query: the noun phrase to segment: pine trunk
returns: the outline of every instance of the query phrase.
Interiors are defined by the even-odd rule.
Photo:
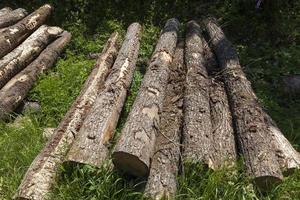
[[[213,19],[206,20],[206,28],[211,39],[212,44],[221,67],[223,71],[224,81],[229,97],[230,104],[236,129],[239,146],[244,157],[246,169],[249,175],[253,177],[257,185],[262,189],[268,189],[275,183],[282,181],[282,174],[275,154],[273,150],[274,145],[272,137],[268,137],[268,128],[264,118],[264,112],[258,102],[257,98],[252,89],[250,83],[247,79],[239,63],[238,57],[231,43],[226,38],[223,32]]]
[[[7,117],[7,115],[14,111],[20,104],[24,99],[29,91],[32,87],[41,73],[46,70],[53,66],[56,60],[65,47],[69,42],[71,38],[71,34],[65,31],[60,37],[53,42],[47,47],[41,53],[36,59],[23,70],[9,81],[0,91],[0,119]],[[40,27],[41,30],[44,27]]]
[[[16,195],[15,195],[14,199],[27,199],[42,200],[46,199],[55,180],[57,170],[63,161],[65,156],[78,132],[83,122],[91,108],[97,96],[102,89],[105,80],[117,54],[117,34],[113,34],[103,50],[101,55],[98,59],[95,67],[85,83],[81,92],[59,125],[52,137],[32,163],[24,177]]]
[[[236,162],[237,155],[235,141],[235,136],[232,121],[232,117],[229,106],[226,92],[224,86],[223,82],[217,79],[213,78],[211,79],[210,96],[211,120],[212,121],[213,149],[213,164],[212,168],[215,169],[219,168],[225,165],[230,165]]]
[[[120,114],[126,98],[127,92],[132,81],[136,63],[137,61],[139,51],[141,32],[141,27],[138,23],[134,23],[129,26],[124,42],[120,50],[117,58],[113,66],[112,71],[106,80],[105,89],[98,96],[89,114],[83,123],[78,135],[66,157],[67,163],[81,163],[99,167],[101,167],[102,162],[107,159],[109,152],[108,146],[110,140],[113,136]]]
[[[50,15],[52,8],[50,5],[46,4],[37,10],[20,21],[16,24],[9,27],[1,31],[0,38],[0,59],[16,47],[33,32],[40,26],[45,22],[46,18]]]
[[[212,127],[211,122],[209,98],[209,87],[210,83],[206,67],[206,58],[204,52],[204,45],[200,27],[196,22],[190,21],[187,25],[186,46],[185,53],[186,51],[185,58],[187,67],[186,86],[184,97],[184,115],[183,138],[183,162],[199,162],[211,168],[213,164],[211,155],[213,148]]]
[[[265,119],[269,129],[269,133],[272,137],[275,145],[275,150],[274,150],[278,160],[280,166],[282,170],[285,174],[289,174],[293,173],[295,169],[299,169],[300,167],[300,156],[299,152],[296,151],[287,139],[280,130],[276,124],[268,114],[265,114]]]
[[[43,25],[29,37],[19,46],[0,60],[0,89],[14,76],[22,70],[39,55],[42,50],[54,39],[64,31],[60,28],[56,27],[48,27],[45,25]]]
[[[6,15],[1,15],[0,13],[0,28],[4,28],[14,24],[25,17],[28,14],[26,10],[21,8],[14,10],[5,14]]]
[[[177,46],[172,64],[170,68],[170,74],[169,78],[162,110],[160,127],[155,146],[155,151],[152,160],[150,172],[145,191],[145,196],[159,200],[163,198],[166,199],[173,199],[175,196],[177,188],[177,178],[180,155],[180,146],[182,122],[183,112],[182,113],[183,98],[182,91],[184,90],[185,78],[184,51],[184,43],[180,42]]]
[[[169,75],[169,67],[172,61],[172,58],[175,51],[177,40],[177,35],[179,23],[176,19],[169,19],[161,35],[152,57],[151,62],[144,77],[142,84],[131,111],[128,117],[118,142],[113,152],[113,161],[116,167],[126,172],[135,176],[145,176],[149,173],[150,159],[152,157],[154,149],[155,141],[160,122],[159,114],[162,108],[162,104],[165,94],[165,89]]]

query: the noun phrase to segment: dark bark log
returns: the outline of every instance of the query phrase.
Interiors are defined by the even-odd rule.
[[[101,91],[106,77],[112,65],[117,54],[117,49],[116,45],[117,39],[117,34],[114,34],[110,39],[103,50],[102,54],[97,61],[95,68],[90,75],[85,83],[81,92],[59,125],[52,137],[32,163],[24,177],[18,191],[14,197],[14,199],[29,199],[42,200],[47,198],[47,195],[50,191],[55,180],[57,171],[76,136],[83,122],[91,108],[97,96]]]
[[[152,199],[173,199],[175,196],[177,188],[177,178],[180,155],[180,145],[182,120],[183,114],[182,110],[183,100],[183,95],[185,80],[185,75],[186,71],[184,63],[184,43],[180,42],[177,46],[172,64],[170,67],[170,74],[169,78],[162,110],[160,127],[155,146],[155,152],[152,159],[150,173],[145,191],[145,196],[149,197]]]
[[[183,138],[183,162],[197,162],[202,163],[210,167],[212,167],[212,134],[209,99],[209,84],[210,84],[205,62],[203,38],[201,34],[200,26],[196,22],[192,21],[187,24],[187,28],[185,58],[187,67],[186,86],[184,97],[184,115]]]
[[[208,19],[206,22],[206,28],[210,36],[212,44],[221,67],[223,71],[224,82],[228,92],[230,104],[236,129],[239,146],[244,157],[246,169],[248,174],[253,177],[257,185],[262,189],[268,189],[275,183],[282,181],[282,174],[275,154],[273,150],[274,146],[272,139],[272,137],[268,137],[268,127],[264,119],[264,113],[258,102],[257,98],[252,89],[250,83],[247,79],[239,63],[238,57],[231,43],[225,36],[223,32],[213,19]]]
[[[4,28],[14,24],[22,19],[28,14],[26,10],[21,8],[14,10],[5,14],[6,15],[1,15],[0,13],[0,28]]]
[[[66,157],[67,163],[79,163],[91,165],[97,167],[101,167],[102,163],[107,159],[109,153],[108,144],[109,146],[109,141],[113,136],[120,114],[126,98],[127,92],[131,84],[138,56],[140,43],[141,31],[142,30],[141,25],[137,23],[134,23],[129,26],[125,39],[114,64],[111,72],[106,80],[105,87],[103,91],[98,96],[89,114],[83,123],[78,135]]]
[[[9,81],[0,91],[0,119],[7,117],[7,115],[14,111],[20,104],[24,99],[29,91],[37,80],[38,76],[46,70],[53,66],[56,60],[63,50],[65,46],[70,42],[71,36],[68,32],[64,31],[60,37],[53,42],[47,47],[41,53],[36,59],[23,70]]]
[[[13,10],[9,7],[5,7],[1,9],[0,10],[0,16],[4,15],[12,11]]]
[[[171,64],[173,55],[176,47],[179,22],[175,19],[169,19],[156,46],[156,48],[152,56],[151,63],[148,68],[141,85],[140,89],[126,123],[121,133],[121,135],[113,152],[113,161],[116,167],[126,172],[135,176],[145,176],[149,173],[150,159],[152,157],[154,149],[155,141],[160,121],[159,113],[161,112],[163,99],[164,98],[165,90],[169,74],[169,65]]]
[[[223,82],[219,80],[212,78],[210,90],[210,102],[211,114],[212,128],[213,142],[212,147],[213,145],[213,164],[212,168],[215,169],[222,167],[220,166],[229,165],[235,163],[237,156],[235,141],[235,137],[233,128],[231,112],[230,111],[228,101]]]
[[[64,31],[60,28],[56,27],[50,27],[43,25],[35,32],[29,37],[19,46],[0,60],[0,88],[2,88],[9,80],[23,69],[38,56],[43,49],[54,39]]]
[[[35,30],[45,22],[46,18],[50,15],[52,8],[50,5],[46,4],[35,11],[14,25],[11,26],[3,30],[0,35],[0,59],[16,47],[25,39]]]
[[[268,125],[269,133],[272,137],[275,145],[275,149],[274,150],[278,160],[280,166],[283,172],[288,175],[294,172],[295,169],[299,169],[300,167],[300,154],[293,147],[277,126],[276,124],[269,115],[265,113],[265,118],[266,122]]]

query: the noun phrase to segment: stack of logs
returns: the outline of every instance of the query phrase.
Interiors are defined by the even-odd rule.
[[[112,152],[113,163],[116,167],[129,174],[140,177],[149,177],[145,190],[145,196],[155,199],[175,197],[176,192],[176,176],[178,175],[180,160],[184,163],[192,162],[202,164],[214,170],[236,161],[238,154],[243,156],[247,173],[253,178],[258,187],[265,189],[283,179],[282,171],[291,171],[300,166],[300,156],[261,107],[240,65],[235,50],[213,18],[203,21],[210,44],[204,38],[199,24],[194,21],[187,22],[185,40],[178,37],[180,23],[175,19],[168,20],[160,36],[138,93],[117,143]],[[107,42],[81,92],[43,149],[30,166],[14,198],[19,199],[45,199],[55,181],[57,170],[62,163],[85,164],[100,167],[109,156],[110,144],[129,88],[132,81],[139,50],[142,28],[137,22],[129,26],[121,48],[117,45],[118,33],[113,33]]]
[[[58,27],[54,27],[43,25],[53,9],[50,5],[46,4],[27,16],[26,10],[20,8],[15,10],[8,8],[4,8],[0,10],[0,93],[0,120],[8,117],[22,102],[40,74],[41,74],[52,66],[71,38],[71,34]]]

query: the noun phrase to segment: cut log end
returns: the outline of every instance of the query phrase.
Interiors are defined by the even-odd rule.
[[[147,165],[136,156],[129,153],[123,152],[114,152],[113,155],[113,162],[116,167],[120,169],[126,173],[130,174],[137,177],[144,177],[148,175],[149,173],[149,169]]]
[[[253,180],[258,188],[263,191],[267,191],[271,190],[275,186],[282,182],[282,178],[280,177],[266,175],[266,176],[255,177]]]

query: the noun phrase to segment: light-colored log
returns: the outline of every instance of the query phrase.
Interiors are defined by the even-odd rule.
[[[55,181],[57,170],[62,163],[83,122],[91,108],[97,96],[101,91],[105,80],[117,54],[117,42],[118,34],[113,34],[104,48],[101,55],[98,59],[94,69],[86,81],[80,94],[64,117],[53,135],[42,150],[37,156],[27,171],[15,196],[14,199],[43,200],[47,198],[47,196],[51,190],[52,186]]]
[[[135,176],[145,176],[149,173],[150,163],[150,158],[152,157],[154,149],[155,141],[160,122],[160,118],[159,114],[162,108],[162,104],[165,94],[165,89],[169,75],[169,67],[172,61],[176,46],[177,40],[177,34],[179,27],[179,22],[175,19],[169,19],[167,22],[158,41],[149,66],[142,82],[139,92],[133,105],[116,146],[113,152],[113,162],[116,167],[126,172]]]

